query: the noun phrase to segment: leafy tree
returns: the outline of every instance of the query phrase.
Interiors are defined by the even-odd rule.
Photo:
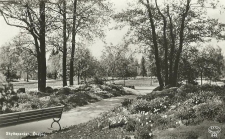
[[[183,51],[185,47],[192,43],[204,42],[213,37],[220,39],[222,35],[222,32],[224,25],[218,22],[218,20],[212,19],[207,17],[206,9],[209,7],[217,8],[215,6],[216,2],[199,1],[195,1],[189,0],[181,1],[165,2],[158,5],[157,0],[153,1],[145,0],[140,0],[129,5],[131,6],[126,10],[122,12],[115,15],[114,19],[119,22],[117,27],[121,28],[125,26],[129,23],[129,30],[126,38],[132,43],[141,45],[146,47],[151,50],[149,54],[154,54],[154,58],[157,76],[161,88],[165,85],[169,84],[175,87],[178,81],[179,65]]]
[[[211,80],[215,80],[213,81],[219,80],[222,74],[222,72],[224,69],[224,59],[221,48],[218,47],[216,48],[212,46],[206,46],[201,52],[200,50],[199,58],[195,61],[197,66],[198,72],[201,77],[201,81],[203,76]]]
[[[31,36],[33,37],[36,51],[38,64],[38,90],[45,92],[46,84],[46,47],[45,40],[46,28],[50,26],[52,25],[48,24],[49,26],[46,26],[46,12],[45,6],[46,2],[45,0],[35,1],[29,1],[31,0],[26,1],[22,0],[18,0],[13,3],[7,2],[9,3],[2,3],[0,10],[1,14],[8,25],[18,27],[25,30],[30,33]]]
[[[107,45],[106,47],[105,45],[105,50],[103,51],[103,55],[101,57],[102,61],[101,62],[104,66],[105,67],[107,72],[107,76],[111,76],[113,79],[118,75],[122,76],[120,75],[122,74],[117,72],[117,71],[121,72],[119,67],[121,67],[121,64],[125,62],[120,62],[124,60],[125,54],[126,54],[128,49],[127,45],[117,45],[115,46],[111,45]],[[124,67],[123,64],[122,67]]]
[[[15,50],[10,48],[11,44],[10,43],[8,44],[4,45],[6,46],[1,47],[1,53],[0,57],[1,61],[0,64],[1,62],[1,68],[3,72],[4,76],[5,75],[8,82],[15,78],[17,78],[17,74],[16,76],[17,71],[17,67],[19,59],[18,60],[18,55],[17,55]]]
[[[108,24],[110,20],[110,15],[112,11],[111,8],[111,4],[103,0],[94,0],[82,1],[74,0],[73,3],[73,8],[71,8],[73,12],[72,17],[73,20],[72,25],[73,23],[72,30],[72,42],[70,62],[70,85],[73,85],[73,77],[74,61],[75,47],[77,40],[85,41],[89,42],[93,42],[95,37],[103,38],[105,36],[104,31],[104,25]],[[80,39],[75,39],[78,38]]]
[[[85,48],[80,47],[82,48],[77,48],[76,53],[76,55],[75,60],[76,60],[74,64],[75,70],[74,68],[75,72],[75,75],[77,75],[78,83],[79,85],[80,81],[80,78],[83,78],[85,82],[87,82],[87,78],[93,77],[94,76],[96,72],[96,68],[97,66],[95,65],[96,61],[91,54],[89,49]]]
[[[62,63],[61,65],[62,61],[61,59],[62,55],[61,54],[57,52],[53,49],[51,54],[48,60],[47,69],[47,70],[49,74],[54,75],[54,79],[57,79],[58,75],[61,73],[62,69]]]

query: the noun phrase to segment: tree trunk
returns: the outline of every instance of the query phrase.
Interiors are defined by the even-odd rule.
[[[164,26],[163,27],[163,40],[164,38],[163,44],[165,51],[165,85],[168,85],[168,45],[166,33],[167,23],[166,17],[163,15],[159,8],[157,4],[157,0],[155,0],[156,6],[159,13],[163,19]]]
[[[62,64],[63,68],[63,86],[67,86],[67,68],[66,63],[67,59],[66,61],[67,55],[67,43],[66,28],[67,24],[66,13],[66,1],[64,0],[63,3],[63,66]]]
[[[55,80],[57,80],[57,71],[55,71]]]
[[[201,86],[202,84],[202,80],[203,74],[202,76],[203,72],[201,69]]]
[[[75,47],[75,42],[76,32],[75,28],[76,24],[76,12],[77,4],[77,0],[74,0],[73,15],[73,19],[72,34],[72,49],[71,53],[70,66],[70,85],[71,85],[75,84],[73,83],[74,69],[74,61]],[[78,80],[78,85],[79,83],[79,78]]]
[[[46,52],[45,47],[46,49],[45,42],[45,26],[46,28],[45,19],[45,0],[41,0],[40,3],[40,22],[39,20],[40,24],[40,53],[41,51],[40,55],[41,71],[40,80],[41,78],[40,90],[41,92],[45,92],[46,84]]]
[[[31,34],[34,39],[37,56],[38,70],[37,79],[38,77],[38,90],[41,91],[41,85],[42,87],[41,83],[42,85],[41,76],[42,69],[41,66],[41,60],[42,62],[41,56],[41,52],[38,40],[38,36],[34,33],[35,27],[33,19],[30,12],[29,8],[27,6],[27,11],[29,19],[31,23],[31,30],[29,30]]]
[[[186,10],[184,14],[182,15],[182,19],[180,33],[179,32],[180,40],[179,47],[176,58],[174,67],[174,71],[173,82],[172,86],[177,86],[178,77],[178,73],[179,63],[182,51],[184,38],[184,32],[185,24],[185,20],[187,16],[188,10],[189,12],[190,4],[190,0],[187,0]]]
[[[171,46],[170,51],[169,64],[170,62],[169,69],[169,81],[171,85],[173,81],[173,60],[174,56],[173,58],[175,47],[175,40],[174,36],[175,38],[173,31],[173,27],[172,18],[169,13],[169,9],[168,7],[168,11],[167,11],[170,23],[170,28],[169,26],[170,30],[170,35],[172,43]]]
[[[27,70],[27,82],[29,82],[29,74]]]
[[[154,51],[156,64],[157,75],[157,79],[158,77],[159,84],[161,88],[162,89],[164,85],[161,74],[161,67],[159,57],[158,46],[157,41],[157,37],[155,29],[155,25],[153,19],[150,6],[149,4],[149,0],[147,0],[147,6],[148,14],[151,25],[153,39],[154,49],[155,53]]]
[[[78,86],[80,84],[79,79],[80,81],[80,75],[78,71],[78,77],[77,75],[78,82]]]

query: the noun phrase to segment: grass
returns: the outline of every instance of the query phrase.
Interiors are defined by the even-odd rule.
[[[36,80],[31,80],[28,82],[22,81],[16,82],[12,82],[13,86],[14,84],[14,89],[24,88],[29,89],[33,89],[38,88],[38,81]],[[47,80],[46,82],[46,86],[54,87],[57,86],[62,86],[62,81],[60,80]]]
[[[152,79],[152,86],[151,83],[151,78],[147,77],[142,77],[144,78],[140,77],[142,78],[133,79],[125,80],[125,85],[128,86],[141,86],[139,87],[146,86],[144,87],[148,86],[147,87],[153,86],[157,86],[158,85],[158,81],[157,83],[156,79]],[[124,84],[124,80],[118,80],[113,82],[115,82],[115,84]]]
[[[125,81],[125,85],[128,86],[149,86],[147,87],[154,86],[158,86],[158,81],[157,83],[156,79],[152,79],[153,84],[151,85],[150,86],[151,80],[151,78],[149,77],[138,77],[140,78],[132,79],[134,78],[126,80]],[[28,82],[24,81],[12,82],[13,86],[14,84],[14,89],[24,88],[29,89],[34,89],[38,88],[38,81],[36,80],[31,80]],[[61,86],[63,85],[61,80],[47,80],[46,82],[46,86],[55,87]],[[115,84],[124,84],[124,80],[114,80]],[[77,81],[74,81],[74,84],[77,85]]]

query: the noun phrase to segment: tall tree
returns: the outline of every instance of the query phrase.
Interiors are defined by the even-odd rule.
[[[67,86],[67,67],[66,69],[67,65],[66,62],[67,60],[66,61],[67,57],[67,34],[66,36],[67,28],[67,20],[66,13],[67,15],[66,10],[67,10],[66,3],[67,5],[66,0],[63,0],[63,15],[62,13],[63,17],[63,63],[62,61],[63,65],[63,86]]]
[[[2,15],[5,21],[8,25],[18,27],[27,31],[30,33],[34,40],[35,47],[37,56],[38,66],[38,90],[43,92],[45,91],[46,83],[46,53],[45,36],[46,32],[45,9],[45,5],[46,1],[45,0],[35,1],[27,1],[19,0],[12,3],[3,3],[0,8],[1,15]]]
[[[130,40],[130,43],[134,43],[145,47],[150,53],[148,54],[154,54],[154,59],[158,81],[161,88],[165,85],[176,86],[178,81],[179,65],[183,50],[183,49],[191,44],[199,42],[206,42],[210,38],[214,37],[218,39],[222,38],[222,33],[224,25],[218,22],[218,20],[213,19],[206,17],[207,14],[206,9],[211,5],[215,4],[217,2],[201,1],[196,2],[191,0],[179,1],[167,2],[165,1],[158,5],[157,0],[155,2],[147,0],[138,0],[137,3],[130,4],[130,7],[126,10],[122,12],[115,15],[114,19],[118,21],[117,27],[121,28],[125,26],[129,23],[129,30],[125,38]]]
[[[73,67],[74,63],[74,57],[75,49],[75,45],[76,39],[75,41],[76,35],[76,21],[77,17],[76,16],[77,4],[77,0],[74,0],[73,13],[73,19],[72,34],[72,49],[71,53],[70,66],[70,85],[71,85],[75,84],[73,83],[74,69],[74,65]]]
[[[40,41],[39,39],[40,43],[40,63],[39,61],[41,69],[40,81],[40,83],[41,81],[39,90],[43,92],[45,92],[46,84],[46,49],[45,38],[46,28],[45,11],[45,6],[46,0],[40,0],[39,6],[40,20],[39,18],[40,26],[39,32],[40,36],[39,34]]]

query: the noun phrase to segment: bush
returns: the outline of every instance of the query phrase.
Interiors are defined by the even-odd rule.
[[[152,93],[148,94],[147,93],[147,97],[143,96],[143,98],[147,98],[145,99],[150,100],[157,98],[158,97],[166,97],[166,96],[170,98],[173,98],[177,92],[177,88],[175,87],[173,88],[165,89],[161,91],[153,91]]]
[[[61,105],[59,98],[55,97],[51,97],[47,104],[47,108],[48,107],[58,106]]]
[[[200,89],[203,91],[209,91],[213,92],[218,95],[223,96],[225,95],[225,91],[223,90],[225,90],[225,86],[221,86],[221,87],[216,85],[204,84],[201,86],[200,85]]]
[[[116,115],[118,116],[111,117],[107,120],[109,120],[109,128],[115,128],[124,126],[127,122],[128,120],[126,116],[122,115]]]
[[[134,132],[136,127],[136,121],[130,118],[129,118],[127,123],[125,127],[126,131],[132,132],[130,131]]]
[[[95,76],[93,82],[95,83],[93,84],[98,84],[103,85],[104,83],[105,82],[101,79]]]
[[[68,103],[73,104],[73,103],[79,106],[82,106],[88,104],[88,100],[90,100],[90,96],[89,96],[84,93],[78,93],[74,95],[73,95],[68,98]]]
[[[45,90],[45,92],[49,94],[53,94],[54,92],[53,88],[48,86],[47,86]]]
[[[159,113],[167,109],[170,104],[169,99],[168,101],[167,97],[163,97],[165,98],[156,98],[150,101],[145,100],[141,99],[139,99],[133,102],[135,103],[132,103],[131,108],[131,112],[134,113],[141,111],[149,112],[149,111],[153,113]]]
[[[153,136],[151,128],[152,128],[151,125],[147,124],[149,125],[143,124],[145,125],[141,124],[137,127],[135,128],[137,129],[135,137],[138,139],[153,139]]]
[[[205,103],[199,104],[196,108],[196,116],[201,117],[204,119],[213,120],[215,120],[217,116],[221,113],[222,110],[223,112],[223,104],[214,102],[208,102],[210,103]]]
[[[192,93],[200,91],[199,90],[198,86],[190,84],[187,84],[183,85],[177,89],[177,90],[180,95],[185,97],[187,93]]]
[[[122,103],[121,101],[121,103],[123,107],[128,107],[131,103],[132,105],[133,99],[124,99]]]
[[[67,87],[64,87],[59,89],[57,94],[60,95],[68,95],[72,93],[71,89]]]

